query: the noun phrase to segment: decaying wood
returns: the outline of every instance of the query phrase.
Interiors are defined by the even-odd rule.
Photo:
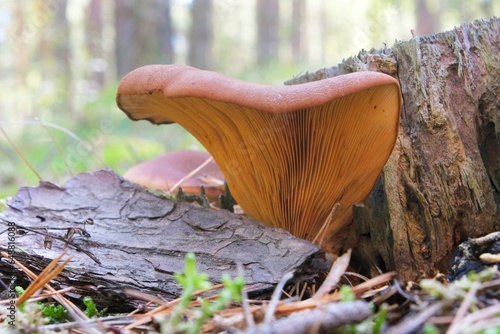
[[[489,267],[496,266],[500,271],[500,232],[495,232],[482,237],[473,239],[469,239],[459,245],[454,255],[449,275],[449,280],[455,280],[460,278],[464,275],[471,271],[479,272]]]
[[[44,181],[37,187],[23,187],[8,204],[9,210],[0,213],[0,225],[3,229],[1,250],[7,250],[7,228],[15,224],[16,230],[14,258],[35,272],[39,272],[68,245],[73,259],[52,285],[57,289],[69,286],[75,288],[68,295],[78,299],[82,296],[91,296],[99,307],[109,307],[112,312],[126,311],[138,305],[124,295],[123,289],[128,288],[151,294],[158,294],[167,299],[175,298],[183,291],[175,282],[172,273],[184,271],[184,255],[188,252],[194,252],[197,257],[198,270],[207,273],[213,283],[219,283],[223,272],[235,277],[237,263],[242,263],[247,286],[250,292],[256,292],[273,287],[286,272],[295,271],[295,280],[301,280],[311,278],[328,268],[323,253],[317,246],[294,237],[282,230],[269,228],[259,223],[223,210],[216,211],[184,202],[176,203],[151,193],[136,185],[126,181],[111,171],[103,170],[92,173],[82,173],[71,179],[61,187]],[[20,286],[26,277],[5,259],[0,264],[0,271],[5,278],[16,277]]]
[[[487,21],[478,20],[447,32],[396,43],[392,49],[364,52],[343,62],[339,66],[304,75],[287,83],[291,84],[310,81],[354,71],[371,70],[384,72],[398,78],[402,89],[404,104],[397,143],[378,183],[365,203],[355,207],[354,225],[359,238],[358,255],[365,258],[365,262],[373,264],[384,270],[396,270],[403,279],[414,279],[420,275],[434,275],[436,271],[447,272],[455,247],[462,241],[470,237],[478,237],[500,229],[500,23],[499,17]]]

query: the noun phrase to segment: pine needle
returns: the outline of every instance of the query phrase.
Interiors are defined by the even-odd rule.
[[[213,157],[209,157],[209,158],[182,178],[176,183],[171,188],[171,189],[175,189],[178,187],[185,181],[198,172],[212,161],[213,161]]]
[[[20,150],[10,138],[5,131],[1,125],[0,123],[0,130],[6,138],[17,154],[23,161],[32,172],[36,175],[39,180],[39,181],[43,181],[41,176],[29,162]]]

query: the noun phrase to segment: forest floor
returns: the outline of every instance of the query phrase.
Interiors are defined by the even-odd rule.
[[[50,285],[61,275],[70,276],[68,263],[71,258],[64,251],[50,262],[40,274],[35,274],[21,262],[9,254],[10,248],[6,247],[2,253],[3,261],[11,263],[32,283],[23,288],[12,282],[0,297],[0,331],[16,333],[234,333],[394,333],[497,333],[500,329],[500,308],[499,297],[500,275],[496,265],[478,273],[471,272],[452,282],[443,274],[413,282],[402,282],[393,271],[369,278],[349,270],[351,257],[350,251],[336,259],[329,270],[316,279],[290,284],[292,273],[285,273],[274,289],[268,289],[258,294],[247,295],[243,278],[221,277],[222,285],[209,282],[207,273],[199,272],[194,254],[186,254],[184,273],[174,274],[179,287],[178,298],[168,300],[160,295],[149,294],[121,287],[129,299],[137,301],[138,308],[128,313],[110,313],[105,309],[98,309],[91,297],[75,298],[75,293],[81,286],[69,284],[57,290]],[[115,302],[110,295],[109,307]],[[31,253],[31,249],[24,248],[22,252]]]
[[[285,283],[290,277],[285,275],[270,299],[255,296],[251,299],[241,295],[243,284],[239,280],[227,280],[223,286],[207,286],[205,278],[186,262],[186,274],[177,276],[184,288],[179,299],[167,301],[158,296],[129,292],[131,297],[147,301],[143,308],[127,314],[107,314],[105,310],[97,310],[91,300],[85,302],[86,307],[83,312],[63,294],[70,294],[71,286],[62,291],[51,290],[49,283],[64,267],[67,263],[57,266],[58,258],[26,288],[18,300],[22,301],[15,313],[9,312],[10,301],[6,298],[1,301],[2,334],[9,329],[13,332],[36,333],[205,333],[347,333],[497,333],[500,328],[498,294],[500,275],[496,269],[488,269],[478,274],[472,273],[449,284],[443,276],[406,283],[398,281],[394,273],[386,273],[370,279],[346,271],[350,253],[343,255],[335,262],[319,288],[303,283],[289,286]],[[202,294],[215,289],[217,294],[206,297]],[[28,276],[33,277],[19,262],[18,265]],[[15,314],[13,321],[9,315]],[[352,285],[352,281],[360,282]]]

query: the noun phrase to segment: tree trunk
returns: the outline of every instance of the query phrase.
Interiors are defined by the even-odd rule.
[[[256,8],[257,10],[257,63],[260,65],[265,65],[272,61],[277,59],[279,48],[279,0],[257,0]]]
[[[30,40],[36,42],[36,52],[30,51],[27,59],[34,61],[44,60],[44,65],[39,67],[43,80],[50,81],[54,78],[58,78],[58,84],[62,86],[66,86],[70,80],[70,68],[69,64],[70,54],[70,47],[68,42],[69,25],[66,16],[66,11],[67,3],[63,1],[60,5],[54,6],[46,1],[38,0],[35,7],[35,15],[41,22],[34,32],[36,35],[31,36]],[[21,22],[23,26],[27,26],[25,17]],[[25,11],[27,5],[21,5]],[[66,101],[69,97],[61,96]]]
[[[115,51],[117,76],[120,78],[126,74],[131,70],[135,68],[135,65],[133,60],[136,47],[134,47],[134,31],[135,29],[132,17],[132,12],[125,0],[117,0],[115,4],[115,27],[116,35],[115,44],[116,42]]]
[[[292,7],[291,33],[291,41],[293,60],[296,62],[300,62],[304,60],[303,33],[304,28],[306,1],[304,0],[293,0]]]
[[[14,14],[13,14],[15,18],[13,24],[14,36],[16,36],[13,43],[16,51],[16,60],[15,64],[16,68],[16,83],[20,86],[24,86],[26,82],[28,67],[28,58],[27,45],[26,41],[29,39],[30,31],[26,31],[25,16],[25,6],[19,2],[16,2],[14,6]]]
[[[163,63],[173,63],[174,61],[175,52],[173,44],[174,32],[172,24],[171,9],[171,5],[170,0],[161,0],[162,7],[159,15],[163,15],[164,19],[160,21],[158,28],[158,32],[159,38],[158,37],[160,54],[163,58]]]
[[[192,2],[191,14],[192,20],[189,38],[189,46],[188,63],[193,66],[202,69],[211,69],[213,66],[212,52],[213,36],[213,5],[212,0],[196,0]]]
[[[104,87],[105,68],[102,45],[104,21],[102,15],[102,0],[91,0],[87,9],[86,30],[86,39],[87,49],[89,53],[89,57],[91,58],[90,79],[90,83],[95,91],[99,91]]]
[[[172,40],[173,33],[170,14],[170,2],[165,0],[157,0],[141,2],[135,1],[117,0],[115,4],[115,19],[116,41],[115,53],[116,59],[117,74],[120,78],[135,68],[148,64],[157,63],[172,63],[174,58]]]
[[[403,279],[414,279],[421,275],[432,276],[438,272],[446,273],[456,246],[468,238],[481,236],[500,229],[500,32],[500,19],[494,18],[488,21],[478,20],[447,32],[417,38],[397,43],[392,50],[363,52],[336,67],[326,69],[294,79],[289,84],[316,80],[354,71],[371,70],[387,73],[399,79],[404,101],[397,143],[378,183],[365,203],[354,207],[354,224],[359,240],[357,251],[359,257],[383,270],[396,270]]]

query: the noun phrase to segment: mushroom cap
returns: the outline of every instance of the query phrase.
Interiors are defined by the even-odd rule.
[[[141,163],[132,167],[124,173],[124,178],[129,181],[150,189],[168,191],[175,194],[180,186],[185,193],[199,194],[201,185],[205,188],[205,192],[210,201],[217,200],[224,190],[224,177],[216,164],[213,160],[198,171],[186,179],[178,186],[174,188],[176,184],[201,165],[211,157],[209,153],[200,151],[188,150],[183,150],[165,154],[156,158]],[[216,182],[209,182],[213,180]]]
[[[289,86],[268,86],[248,83],[219,74],[182,65],[150,65],[134,70],[123,78],[118,88],[117,105],[133,120],[146,119],[155,124],[177,122],[197,138],[212,155],[224,174],[232,195],[248,215],[271,226],[283,228],[304,239],[313,240],[336,203],[341,204],[331,224],[326,228],[325,235],[335,243],[335,234],[349,226],[352,219],[352,204],[362,202],[368,195],[378,178],[394,146],[397,137],[401,102],[400,88],[397,80],[385,74],[374,72],[357,72],[313,82]],[[326,249],[340,249],[339,245],[329,244]]]

